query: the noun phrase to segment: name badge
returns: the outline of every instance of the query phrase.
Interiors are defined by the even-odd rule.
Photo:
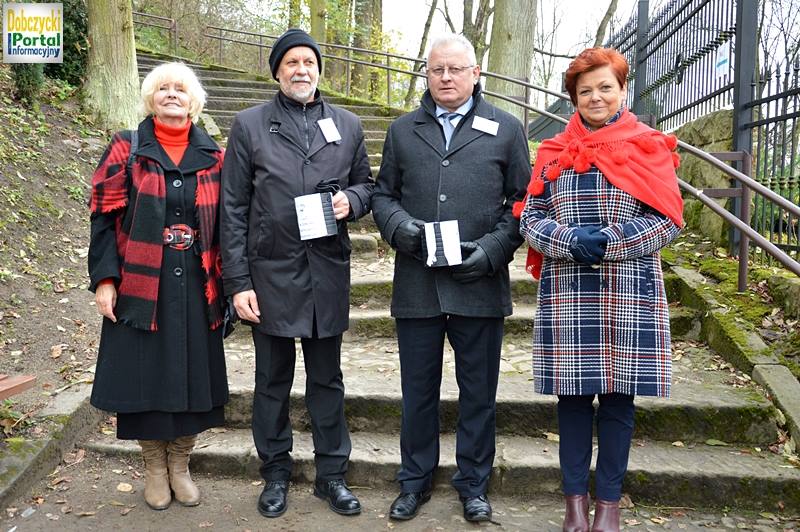
[[[327,143],[331,143],[336,142],[341,140],[341,136],[335,124],[331,118],[325,118],[318,121],[319,127]]]
[[[487,133],[493,136],[496,136],[499,128],[499,123],[495,121],[491,120],[478,116],[474,116],[472,126],[472,128],[477,130],[483,132]]]

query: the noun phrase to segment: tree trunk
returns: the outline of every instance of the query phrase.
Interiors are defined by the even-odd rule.
[[[382,12],[383,0],[372,0],[372,21],[368,48],[375,50],[385,50],[386,48],[383,37]],[[386,71],[382,69],[372,68],[370,73],[369,88],[370,98],[374,101],[385,98],[386,90]],[[387,57],[376,55],[371,58],[372,62],[386,63]],[[389,84],[391,81],[391,75],[390,73]]]
[[[326,0],[327,9],[326,18],[326,42],[341,45],[349,45],[352,24],[351,15],[351,0]],[[349,66],[345,61],[328,58],[323,58],[323,76],[327,86],[341,92],[347,92],[347,74]],[[329,49],[330,54],[343,58],[347,55],[346,51],[339,49]]]
[[[428,16],[424,28],[417,57],[423,57],[427,46],[427,41],[432,20],[436,10],[438,0],[431,0],[431,4]],[[407,108],[411,107],[416,91],[417,76],[411,76],[408,89],[404,101],[404,107]],[[421,63],[415,61],[413,68],[414,71],[418,71],[421,67]]]
[[[495,0],[495,9],[489,55],[488,70],[495,73],[528,81],[531,73],[536,22],[536,0]],[[523,87],[489,77],[486,81],[487,90],[525,101],[525,92]],[[522,121],[523,109],[509,102],[494,99],[497,106],[513,114]]]
[[[463,35],[472,43],[475,50],[478,65],[482,64],[487,50],[486,37],[489,20],[494,10],[491,6],[490,0],[479,0],[478,7],[473,19],[473,0],[464,0],[463,22]],[[531,0],[531,4],[535,4],[535,0]]]
[[[373,11],[374,7],[373,0],[355,0],[355,4],[353,42],[353,47],[366,49],[370,47],[370,31],[373,26]],[[355,63],[352,67],[352,74],[351,87],[355,96],[360,97],[366,97],[369,89],[369,67]],[[369,61],[370,57],[361,52],[355,52],[353,58],[363,61]]]
[[[299,28],[301,20],[301,9],[300,0],[289,0],[289,13],[288,28]]]
[[[326,42],[326,18],[327,14],[326,9],[326,0],[309,0],[311,24],[311,36],[318,42]]]
[[[614,13],[616,12],[618,0],[611,0],[611,1],[598,27],[593,46],[598,47],[602,46],[608,26]]]
[[[88,0],[87,5],[88,32],[90,42],[84,88],[86,104],[96,117],[101,125],[108,129],[132,128],[138,123],[137,106],[139,95],[139,83],[134,39],[131,0]]]

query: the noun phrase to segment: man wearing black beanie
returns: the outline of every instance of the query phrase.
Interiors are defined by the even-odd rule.
[[[260,471],[266,485],[258,501],[258,512],[267,517],[278,517],[286,511],[288,486],[292,471],[292,431],[289,419],[289,397],[294,374],[296,337],[301,340],[307,377],[306,402],[311,419],[316,469],[315,495],[327,501],[333,511],[347,516],[361,513],[360,503],[344,482],[352,446],[344,414],[344,389],[340,364],[342,335],[349,323],[350,245],[346,222],[356,220],[370,211],[373,182],[362,127],[356,115],[325,102],[317,89],[322,59],[317,43],[303,30],[290,29],[275,41],[268,63],[281,88],[272,100],[238,113],[230,131],[222,177],[220,229],[224,292],[232,298],[239,317],[251,325],[256,355],[256,368],[252,426],[255,445],[262,464]],[[310,217],[301,206],[312,200],[332,207],[335,223]]]

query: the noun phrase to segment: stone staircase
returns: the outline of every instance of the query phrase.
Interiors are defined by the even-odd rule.
[[[272,79],[236,71],[209,68],[203,65],[187,63],[194,69],[207,93],[207,101],[205,110],[215,121],[226,138],[236,113],[242,110],[273,98],[279,85]],[[393,119],[403,112],[377,104],[368,103],[340,96],[326,96],[326,101],[340,106],[360,116],[365,135],[370,162],[375,176],[380,165],[381,151],[387,128]],[[140,78],[158,64],[164,62],[164,58],[140,53],[137,58]]]
[[[777,439],[777,419],[782,416],[749,377],[733,370],[724,360],[697,339],[699,320],[695,312],[672,300],[670,307],[674,346],[673,396],[669,399],[637,398],[636,430],[624,490],[635,501],[670,506],[800,511],[800,471],[767,448]],[[373,223],[368,219],[350,228],[351,234],[374,244],[354,247],[352,267],[351,327],[343,342],[342,362],[346,392],[346,410],[353,446],[348,482],[354,486],[394,490],[394,476],[399,468],[400,374],[393,319],[388,315],[394,255],[379,240]],[[532,319],[535,309],[536,285],[524,271],[524,251],[519,251],[511,267],[515,312],[507,321],[497,402],[497,451],[490,491],[527,497],[560,492],[555,398],[533,393],[530,356]],[[257,480],[259,462],[249,429],[253,389],[254,351],[248,329],[242,326],[225,342],[231,397],[227,410],[227,427],[205,432],[192,459],[193,471]],[[197,69],[209,93],[208,110],[223,130],[237,111],[273,95],[276,83],[260,81],[239,73]],[[441,460],[435,483],[445,486],[455,470],[454,430],[459,412],[452,351],[446,346],[441,397]],[[304,366],[299,344],[291,411],[294,437],[295,480],[313,482],[314,465],[309,423],[304,404]],[[377,106],[360,105],[351,107],[363,117],[372,142],[370,154],[378,154],[384,129],[396,112]],[[138,453],[138,447],[97,431],[88,441],[87,448],[117,456]],[[154,59],[140,58],[140,69],[148,70]],[[346,99],[330,98],[348,106]]]

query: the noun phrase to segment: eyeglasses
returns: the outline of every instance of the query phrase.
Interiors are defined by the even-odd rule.
[[[444,67],[426,68],[425,71],[430,75],[434,77],[442,77],[447,70],[452,77],[458,77],[464,74],[468,71],[474,68],[477,65],[471,65],[467,66],[456,67],[458,66]]]

